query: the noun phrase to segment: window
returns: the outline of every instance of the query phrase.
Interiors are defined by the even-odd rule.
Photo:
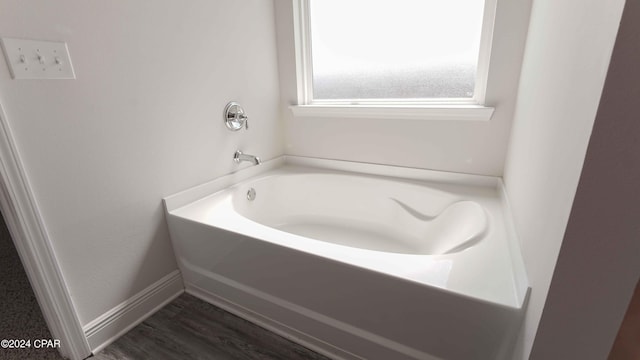
[[[441,116],[443,108],[474,109],[493,109],[483,107],[495,1],[489,0],[294,0],[298,27],[296,37],[298,73],[298,104],[303,105],[349,108],[403,109],[436,108]]]

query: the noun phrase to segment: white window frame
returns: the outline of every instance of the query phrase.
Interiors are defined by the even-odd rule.
[[[430,119],[437,120],[457,119],[462,120],[480,120],[489,121],[495,108],[485,105],[485,99],[497,0],[485,0],[478,64],[473,97],[468,99],[463,98],[413,99],[402,100],[394,99],[349,99],[331,100],[325,99],[319,100],[313,98],[311,39],[309,0],[293,0],[294,32],[296,59],[297,97],[297,105],[289,106],[295,116],[328,117],[382,118]]]

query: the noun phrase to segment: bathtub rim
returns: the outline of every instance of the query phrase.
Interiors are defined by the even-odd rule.
[[[465,185],[497,188],[502,186],[501,178],[497,177],[482,175],[447,172],[426,169],[369,163],[286,155],[283,155],[264,162],[258,166],[246,167],[195,186],[163,198],[165,211],[170,212],[193,202],[268,171],[273,170],[285,165],[316,168],[357,174],[374,175],[402,179],[457,185]]]

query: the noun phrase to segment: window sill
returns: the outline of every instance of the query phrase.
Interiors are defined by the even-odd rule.
[[[494,111],[494,107],[489,107],[478,105],[294,105],[289,107],[295,117],[328,117],[386,119],[442,120],[488,121],[490,120]]]

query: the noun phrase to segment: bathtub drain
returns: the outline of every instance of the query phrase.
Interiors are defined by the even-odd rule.
[[[256,196],[256,192],[254,188],[250,188],[247,192],[247,198],[249,201],[253,201],[254,200]]]

